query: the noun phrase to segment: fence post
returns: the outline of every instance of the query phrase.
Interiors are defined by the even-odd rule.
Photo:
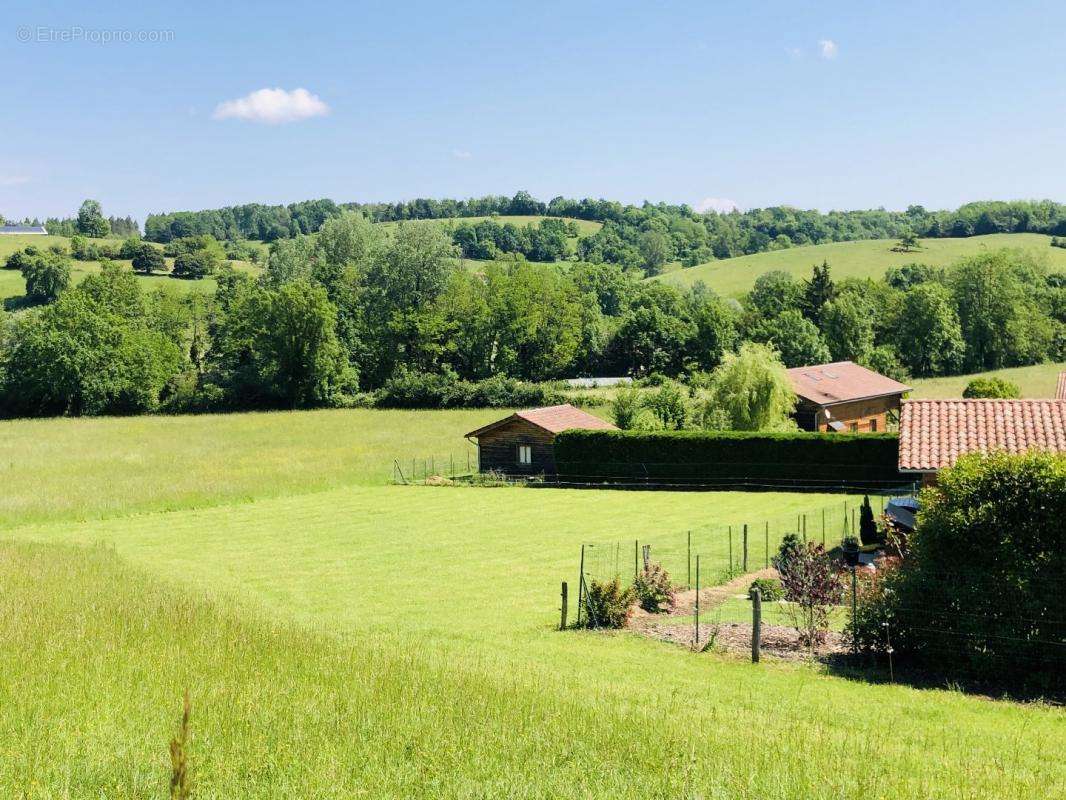
[[[466,453],[467,467],[467,474],[472,474],[471,465],[471,461],[470,452],[468,449]]]
[[[567,622],[568,586],[566,581],[562,581],[561,586],[561,613],[560,630],[565,630]]]
[[[858,656],[858,644],[857,637],[854,635],[857,630],[857,566],[853,565],[851,568],[852,576],[852,630],[853,654]]]
[[[639,570],[638,566],[639,556],[639,540],[635,540],[634,545],[634,581],[639,577]]]
[[[732,527],[731,524],[728,528],[729,556],[729,569],[730,575],[733,571],[733,556],[732,533]]]
[[[579,574],[579,593],[577,615],[577,626],[581,626],[582,609],[584,602],[584,590],[585,586],[584,577],[585,549],[585,545],[582,543],[581,552]]]
[[[449,454],[449,471],[448,478],[454,478],[455,474],[454,463],[454,456]]]
[[[750,592],[752,603],[752,626],[751,657],[753,663],[759,663],[760,659],[761,645],[761,590],[757,587],[752,587]]]
[[[802,527],[803,539],[806,544],[807,540],[807,515],[805,512],[802,516]]]
[[[743,526],[743,548],[742,555],[743,573],[748,573],[748,525],[746,522]]]
[[[694,619],[695,627],[695,632],[694,636],[696,648],[698,649],[699,643],[699,622],[700,600],[700,554],[696,555],[696,584],[695,607]]]
[[[765,524],[765,535],[764,558],[764,568],[769,568],[769,520]]]
[[[687,533],[687,579],[686,584],[687,588],[691,588],[692,582],[692,566],[691,543],[691,529]]]
[[[824,506],[821,510],[821,534],[823,549],[826,545],[826,510]]]

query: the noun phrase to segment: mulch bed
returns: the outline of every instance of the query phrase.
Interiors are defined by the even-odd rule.
[[[650,614],[637,608],[629,624],[630,630],[643,636],[694,649],[694,625],[677,622],[678,618],[691,616],[694,612],[696,591],[678,592],[673,610],[665,614]],[[701,621],[699,628],[699,642],[701,650],[706,647],[722,652],[740,654],[750,657],[752,628],[751,623]],[[768,624],[764,621],[761,626],[762,639],[761,652],[764,657],[793,661],[806,661],[811,659],[812,654],[808,646],[800,642],[798,632],[792,627]],[[738,577],[723,585],[700,590],[700,617],[713,620],[714,609],[737,595],[744,595],[754,578],[776,577],[776,570],[768,569]],[[816,647],[813,654],[815,660],[826,660],[847,651],[843,638],[839,632],[829,631],[824,642]]]

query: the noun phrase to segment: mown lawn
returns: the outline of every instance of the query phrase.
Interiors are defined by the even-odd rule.
[[[556,632],[559,580],[574,581],[580,542],[645,539],[657,533],[801,510],[828,499],[804,494],[657,493],[387,486],[389,450],[397,444],[448,442],[475,425],[473,412],[364,412],[9,423],[0,440],[21,442],[2,457],[10,465],[38,449],[49,497],[60,499],[63,482],[78,494],[57,511],[33,497],[31,466],[3,477],[24,501],[8,509],[0,557],[0,797],[165,797],[169,740],[186,686],[194,699],[192,759],[201,797],[827,797],[884,798],[1056,796],[1066,789],[1061,753],[1066,744],[1062,711],[936,691],[872,685],[824,675],[814,668],[740,662],[692,653],[632,636]],[[185,471],[204,473],[195,483],[180,480]],[[173,446],[175,461],[154,453]]]
[[[955,239],[922,239],[922,249],[908,253],[892,252],[895,240],[867,240],[800,247],[721,260],[670,272],[657,279],[682,287],[701,281],[720,294],[732,297],[739,297],[749,291],[758,277],[766,272],[780,269],[799,279],[809,279],[813,265],[828,261],[834,280],[847,277],[866,278],[882,278],[887,268],[913,263],[947,266],[961,258],[1004,247],[1021,249],[1045,259],[1049,269],[1066,272],[1066,249],[1050,247],[1050,236],[1024,233],[1020,234],[997,234]]]

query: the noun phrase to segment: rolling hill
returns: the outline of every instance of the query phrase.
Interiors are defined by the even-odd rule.
[[[679,287],[686,287],[701,281],[720,294],[736,298],[748,292],[759,276],[772,270],[782,270],[798,278],[809,278],[812,266],[828,261],[835,279],[848,277],[865,278],[881,278],[888,268],[916,262],[939,266],[946,266],[963,257],[974,255],[984,250],[1008,247],[1029,251],[1046,258],[1049,268],[1066,272],[1066,249],[1051,247],[1049,235],[1023,233],[1019,234],[996,234],[966,238],[922,239],[922,249],[907,253],[893,252],[894,240],[869,240],[834,243],[767,252],[710,262],[686,269],[680,269],[655,278]]]

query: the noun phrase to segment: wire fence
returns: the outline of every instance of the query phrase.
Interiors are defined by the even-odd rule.
[[[471,478],[479,474],[478,453],[476,449],[472,448],[458,453],[394,459],[392,465],[392,482],[398,484],[416,484],[443,478],[451,480],[457,480]]]
[[[629,540],[589,542],[582,545],[583,580],[609,581],[616,577],[624,579],[635,578],[642,569],[646,547],[648,556],[668,571],[674,584],[687,589],[694,588],[696,560],[699,556],[702,587],[723,583],[734,577],[769,567],[785,536],[793,533],[802,540],[820,543],[828,550],[838,547],[846,536],[858,536],[860,509],[863,503],[862,496],[842,496],[838,502],[812,507],[800,512],[751,518],[747,521],[694,527],[685,531],[655,532]],[[882,514],[889,499],[896,497],[914,497],[915,486],[908,485],[890,493],[868,494],[875,517]]]

